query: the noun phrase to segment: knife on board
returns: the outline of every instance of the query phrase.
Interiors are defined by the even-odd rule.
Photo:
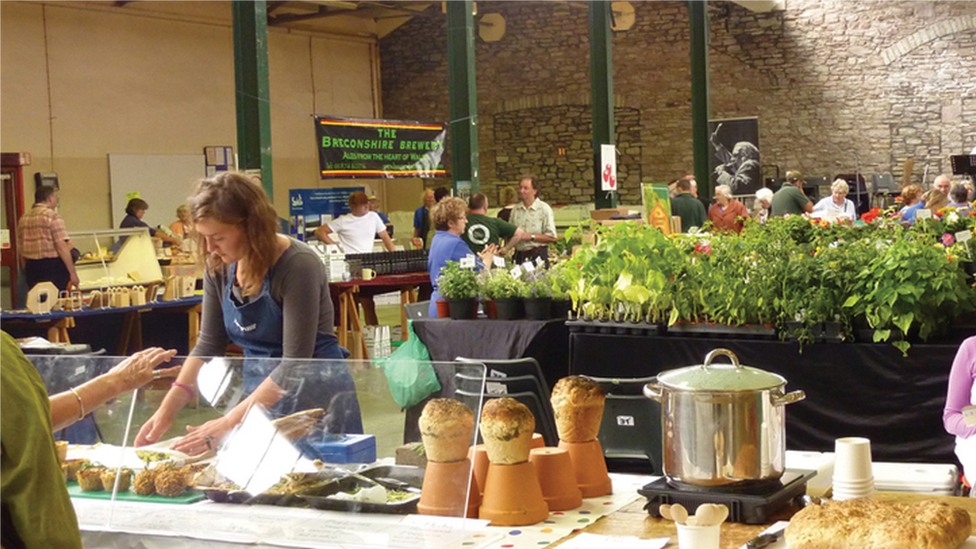
[[[785,527],[775,532],[762,534],[754,538],[745,544],[746,549],[762,549],[771,545],[783,537],[785,531]]]

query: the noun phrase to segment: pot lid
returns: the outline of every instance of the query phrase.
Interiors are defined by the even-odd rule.
[[[715,349],[707,355],[703,364],[666,371],[658,375],[658,381],[672,389],[688,391],[753,391],[770,389],[786,385],[786,380],[782,376],[752,367],[740,365],[737,357],[732,351],[725,349]],[[731,364],[712,364],[713,359],[720,354],[731,358]]]

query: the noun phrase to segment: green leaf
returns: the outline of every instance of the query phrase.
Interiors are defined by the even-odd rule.
[[[893,342],[893,345],[900,350],[903,354],[903,356],[907,357],[907,351],[911,345],[909,342],[902,340]]]
[[[873,340],[875,343],[887,340],[890,336],[890,330],[875,329],[873,336]]]
[[[892,322],[901,330],[903,334],[907,334],[914,318],[914,314],[912,312],[908,312],[908,313],[894,317]]]
[[[673,308],[669,316],[669,321],[668,326],[671,326],[675,324],[679,318],[679,312],[677,308]]]
[[[852,295],[846,299],[842,306],[844,308],[848,308],[852,307],[858,303],[860,299],[860,295]]]

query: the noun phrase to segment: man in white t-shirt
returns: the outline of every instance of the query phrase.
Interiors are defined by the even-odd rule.
[[[338,238],[338,244],[342,251],[347,254],[368,253],[372,252],[374,239],[379,234],[388,252],[394,251],[394,245],[387,231],[385,225],[377,213],[369,210],[369,201],[367,196],[364,192],[356,191],[349,196],[348,203],[352,213],[338,218],[316,229],[315,234],[320,240],[328,244],[337,244],[330,235],[335,234]]]
[[[338,218],[316,229],[315,234],[320,240],[328,244],[336,244],[331,235],[337,235],[339,248],[346,254],[368,253],[372,252],[374,239],[378,235],[382,240],[387,251],[394,252],[394,245],[384,223],[375,211],[369,211],[369,198],[364,192],[356,191],[349,196],[348,203],[352,213]],[[366,325],[378,325],[373,296],[376,292],[369,286],[362,286],[357,294],[357,299],[363,310],[363,319]]]

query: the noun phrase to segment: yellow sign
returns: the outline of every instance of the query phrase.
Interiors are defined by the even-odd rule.
[[[141,198],[140,192],[136,191],[132,192],[130,192],[126,193],[125,198],[126,202],[128,202],[136,198]]]

